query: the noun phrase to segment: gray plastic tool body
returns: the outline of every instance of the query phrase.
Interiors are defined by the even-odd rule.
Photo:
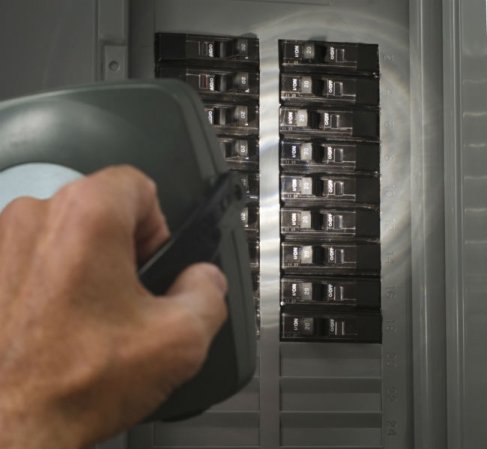
[[[179,80],[149,83],[133,82],[94,85],[32,96],[0,103],[0,176],[26,163],[33,174],[38,166],[40,176],[45,173],[47,165],[68,168],[67,172],[88,174],[113,164],[131,164],[144,172],[156,181],[161,203],[171,229],[175,232],[186,223],[191,213],[215,191],[214,185],[226,172],[226,166],[197,96]],[[177,419],[198,413],[238,391],[253,375],[256,359],[255,318],[246,239],[237,213],[221,214],[221,222],[217,223],[219,248],[212,253],[229,279],[228,305],[229,318],[211,346],[207,361],[197,376],[179,389],[152,415],[151,419]],[[196,257],[199,248],[195,248],[195,254],[180,254],[183,259],[173,260],[176,265],[183,267],[206,258]]]

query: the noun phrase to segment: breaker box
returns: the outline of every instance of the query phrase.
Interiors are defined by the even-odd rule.
[[[277,449],[478,449],[487,442],[487,360],[482,343],[487,338],[487,232],[487,164],[486,3],[482,0],[160,0],[52,0],[48,2],[3,0],[0,6],[0,100],[57,87],[115,80],[177,78],[191,85],[200,95],[229,167],[237,172],[248,198],[240,218],[246,230],[253,277],[254,305],[257,311],[258,369],[252,381],[237,395],[197,417],[175,423],[144,423],[96,447],[102,449],[204,448]]]

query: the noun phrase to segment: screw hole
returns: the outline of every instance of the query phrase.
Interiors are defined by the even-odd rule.
[[[114,60],[113,60],[108,64],[108,68],[113,72],[116,72],[120,70],[120,65],[118,61]]]

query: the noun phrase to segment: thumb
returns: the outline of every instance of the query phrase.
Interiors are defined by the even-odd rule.
[[[152,378],[158,383],[164,398],[174,388],[197,373],[204,361],[211,342],[223,323],[227,315],[225,300],[227,281],[222,272],[214,265],[202,263],[189,266],[178,276],[168,292],[157,300],[152,297],[146,303],[143,331],[136,339],[136,359],[140,361],[139,372],[151,373]]]
[[[207,263],[199,263],[190,266],[183,271],[176,279],[168,291],[165,296],[166,301],[174,302],[189,309],[195,316],[201,320],[204,327],[208,331],[209,338],[213,338],[223,323],[227,316],[227,310],[225,300],[225,296],[228,287],[226,278],[217,266]]]

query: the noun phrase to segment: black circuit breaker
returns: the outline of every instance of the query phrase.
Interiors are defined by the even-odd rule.
[[[191,85],[198,93],[204,104],[209,123],[214,127],[223,154],[230,167],[238,173],[247,196],[247,202],[241,214],[242,223],[247,233],[254,289],[254,297],[259,321],[260,244],[259,221],[259,90],[260,86],[259,59],[259,40],[253,37],[243,36],[216,36],[174,33],[156,33],[154,45],[155,55],[155,76],[161,78],[177,78]]]
[[[280,187],[281,209],[281,341],[375,342],[381,342],[380,283],[380,128],[378,46],[370,44],[281,40],[279,44],[280,78],[280,159],[281,183]]]

